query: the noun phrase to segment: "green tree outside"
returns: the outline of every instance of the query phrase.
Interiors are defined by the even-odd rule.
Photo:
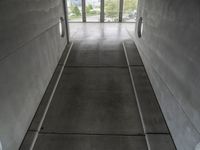
[[[93,10],[93,6],[90,4],[86,6],[86,12],[89,13],[91,13],[89,12]]]
[[[107,17],[114,18],[118,16],[118,12],[119,8],[118,9],[119,5],[118,7],[118,1],[114,0],[106,0],[105,3],[105,12]]]
[[[78,7],[73,5],[70,7],[72,13],[76,16],[81,16],[81,13]]]
[[[124,11],[129,12],[137,9],[137,6],[138,0],[125,0],[124,7]]]
[[[86,11],[87,15],[96,15],[97,13],[94,9],[92,5],[90,4],[86,6]]]

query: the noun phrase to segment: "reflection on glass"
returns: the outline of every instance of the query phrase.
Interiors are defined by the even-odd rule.
[[[105,0],[105,4],[104,8],[105,14],[105,22],[118,22],[119,18],[119,0]]]
[[[86,18],[87,22],[100,22],[100,2],[102,1],[98,0],[86,0]]]
[[[68,10],[68,16],[69,22],[82,22],[82,5],[81,0],[67,0]]]
[[[137,8],[138,0],[124,0],[123,16],[123,22],[135,22],[136,20],[137,12]]]

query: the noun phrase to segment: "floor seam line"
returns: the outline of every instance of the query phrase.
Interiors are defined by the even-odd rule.
[[[65,68],[129,68],[126,66],[121,66],[123,67],[119,66],[65,66]]]
[[[91,136],[89,135],[94,136],[146,136],[143,134],[103,134],[89,133],[63,133],[49,132],[39,132],[39,134],[50,134],[54,135],[52,134],[63,135],[86,135]]]

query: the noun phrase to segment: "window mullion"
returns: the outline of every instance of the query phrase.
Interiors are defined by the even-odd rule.
[[[82,0],[82,21],[85,22],[86,22],[86,10],[85,7],[86,9],[86,4],[85,0]]]
[[[123,8],[124,0],[119,0],[119,22],[122,22],[123,14]]]

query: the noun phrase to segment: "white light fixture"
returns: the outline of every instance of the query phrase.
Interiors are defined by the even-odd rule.
[[[138,23],[138,37],[141,38],[143,33],[144,27],[143,23],[143,19],[144,18],[140,17]]]
[[[64,30],[64,26],[63,28],[64,24],[64,20],[63,17],[60,17],[59,22],[59,32],[61,37],[64,37],[65,33]]]

